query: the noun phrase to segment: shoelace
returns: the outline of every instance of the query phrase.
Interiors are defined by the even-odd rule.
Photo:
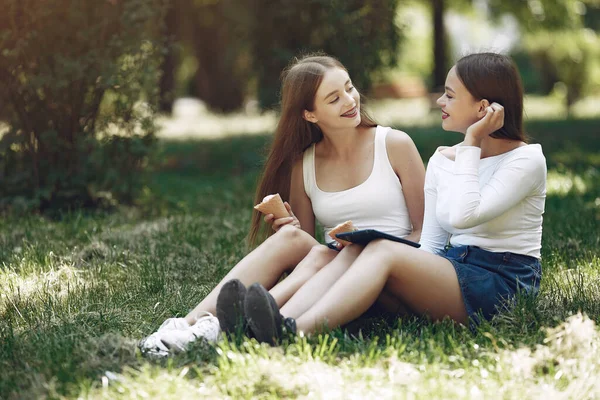
[[[196,322],[191,326],[192,333],[196,338],[209,336],[206,334],[213,334],[218,335],[220,330],[218,319],[214,315],[209,312],[203,311],[205,312],[201,312],[202,317],[197,318]],[[209,323],[203,323],[207,321]]]

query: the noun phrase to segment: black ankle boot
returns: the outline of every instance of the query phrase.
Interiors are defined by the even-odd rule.
[[[247,292],[244,310],[246,319],[249,327],[254,337],[260,342],[275,345],[281,337],[284,324],[284,320],[274,299],[266,289],[262,285],[255,283],[249,287]]]
[[[244,314],[244,306],[247,290],[243,283],[237,279],[232,279],[224,284],[219,293],[217,300],[216,312],[222,332],[229,334],[233,333],[239,335],[244,334],[246,330],[247,326],[246,320]]]
[[[290,317],[288,317],[284,319],[283,323],[284,331],[289,335],[296,335],[297,331],[297,328],[295,319]]]

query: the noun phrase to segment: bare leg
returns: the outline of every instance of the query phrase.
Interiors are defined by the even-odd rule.
[[[276,233],[270,237],[258,247],[239,262],[232,269],[219,283],[185,318],[191,325],[196,322],[198,314],[203,311],[216,313],[216,303],[218,294],[223,284],[232,279],[238,279],[246,286],[258,282],[268,289],[275,284],[283,272],[296,266],[318,242],[309,234],[297,228],[289,226],[284,226]]]
[[[418,313],[429,315],[434,321],[448,316],[456,321],[464,323],[468,320],[456,274],[453,265],[446,259],[403,244],[382,240],[378,240],[370,243],[348,270],[317,303],[296,320],[298,330],[307,333],[313,332],[325,325],[335,327],[356,319],[374,303],[386,285],[389,290],[411,309]]]
[[[327,291],[348,269],[351,264],[355,261],[362,250],[364,246],[354,245],[350,245],[341,250],[337,256],[328,264],[319,271],[299,289],[296,292],[291,298],[281,309],[281,314],[286,317],[296,318],[300,316],[305,312],[323,296]]]
[[[298,290],[304,284],[316,274],[326,265],[340,254],[336,251],[331,249],[324,245],[317,245],[312,247],[308,254],[296,267],[291,274],[272,288],[270,292],[280,307],[284,305]]]

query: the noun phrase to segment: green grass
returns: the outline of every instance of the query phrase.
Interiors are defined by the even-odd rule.
[[[217,141],[162,142],[162,160],[138,209],[124,208],[112,213],[71,213],[56,221],[37,216],[4,218],[0,225],[0,398],[178,398],[203,397],[264,398],[312,396],[318,398],[589,398],[600,397],[600,332],[595,325],[600,319],[600,238],[598,224],[600,217],[600,120],[536,121],[527,125],[530,136],[543,145],[550,170],[543,239],[543,281],[539,298],[519,298],[514,308],[473,332],[448,322],[433,324],[421,318],[395,319],[364,318],[349,331],[338,329],[322,336],[294,338],[274,349],[243,338],[211,346],[197,342],[188,353],[161,362],[142,358],[136,348],[137,340],[155,330],[166,317],[186,314],[247,251],[244,243],[257,175],[268,136],[231,137]],[[438,127],[399,127],[411,134],[426,161],[437,146],[457,142],[461,136],[442,132]]]

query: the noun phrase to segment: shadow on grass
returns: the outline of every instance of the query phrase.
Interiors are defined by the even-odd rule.
[[[209,140],[161,141],[158,162],[158,170],[166,173],[175,171],[178,175],[208,178],[228,178],[250,174],[256,175],[264,160],[272,137],[269,132],[262,135],[234,136],[223,139]],[[548,161],[549,169],[565,167],[576,172],[581,172],[589,167],[600,167],[600,142],[597,137],[600,133],[600,119],[583,119],[579,120],[533,121],[524,125],[532,143],[541,143]],[[395,128],[407,132],[413,139],[425,163],[438,146],[454,145],[462,139],[462,135],[454,132],[445,132],[439,126],[426,127],[396,126]]]

